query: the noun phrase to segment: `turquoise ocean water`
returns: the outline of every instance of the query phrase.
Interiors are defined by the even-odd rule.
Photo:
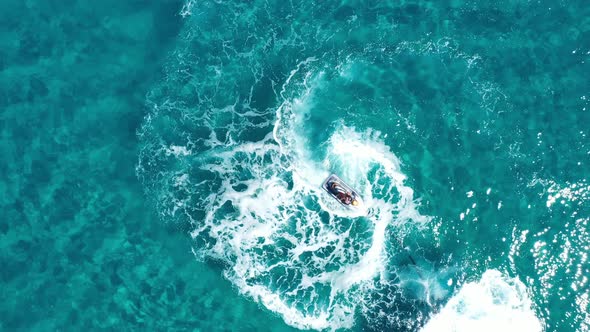
[[[177,331],[286,331],[307,330],[402,331],[590,331],[590,63],[590,7],[585,2],[529,1],[246,1],[1,1],[0,5],[0,207],[0,331],[150,330]],[[321,182],[333,171],[359,191],[365,204],[358,210],[345,210],[320,189]]]

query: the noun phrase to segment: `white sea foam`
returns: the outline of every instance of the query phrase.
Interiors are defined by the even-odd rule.
[[[191,151],[187,149],[188,148],[184,146],[170,145],[170,147],[164,152],[168,155],[181,156],[187,156],[191,154]]]
[[[337,229],[337,217],[356,217],[358,213],[345,210],[337,204],[333,205],[331,199],[318,187],[327,171],[320,169],[313,173],[311,165],[304,165],[293,170],[293,187],[290,191],[279,173],[285,172],[280,169],[271,170],[269,166],[250,163],[251,171],[259,175],[254,179],[243,182],[248,188],[240,193],[230,188],[229,183],[211,208],[209,224],[219,241],[212,255],[236,261],[225,275],[238,286],[241,292],[259,300],[267,308],[280,314],[291,325],[301,328],[325,329],[350,328],[353,323],[353,314],[360,300],[354,286],[365,283],[372,284],[374,278],[383,273],[386,265],[384,258],[386,229],[393,221],[402,222],[411,219],[422,223],[428,220],[417,212],[412,196],[414,192],[403,184],[405,177],[399,170],[399,162],[382,144],[375,140],[362,141],[364,136],[344,127],[334,134],[330,142],[331,157],[351,165],[347,176],[358,175],[361,190],[366,196],[365,201],[375,212],[371,236],[364,244],[366,250],[360,251],[352,249],[346,242],[348,238],[356,236],[347,230],[341,231]],[[369,167],[382,166],[381,176],[390,178],[401,198],[394,204],[371,197],[372,187],[365,177]],[[236,168],[234,155],[239,151],[261,156],[271,152],[273,158],[278,156],[272,142],[266,141],[249,146],[246,150],[239,147],[220,155],[226,159],[219,171],[229,173]],[[276,289],[270,284],[251,281],[274,272],[278,268],[303,271],[299,281],[294,280],[288,290]],[[293,246],[286,255],[271,262],[261,249],[272,250],[275,243],[286,240]],[[239,210],[239,215],[223,221],[214,220],[215,212],[228,200]],[[330,211],[328,225],[321,222],[321,210],[305,207],[303,203],[308,196]],[[317,252],[330,246],[335,248],[329,258],[321,258]],[[338,269],[327,273],[326,267],[336,261],[343,262]],[[303,254],[311,255],[313,270],[304,266],[309,263],[300,258]],[[321,306],[307,302],[306,294],[310,294]],[[330,289],[329,293],[321,295],[319,290],[326,287]],[[295,303],[306,303],[303,311]],[[398,213],[397,219],[392,219],[392,214],[395,209]],[[344,145],[350,147],[355,151],[342,149]],[[296,233],[288,227],[295,224]],[[290,166],[301,164],[296,161]]]
[[[308,136],[301,130],[307,125],[305,115],[314,108],[314,93],[328,81],[317,63],[325,59],[308,58],[300,63],[289,74],[284,85],[274,92],[281,98],[276,114],[276,123],[272,134],[257,142],[244,142],[235,138],[253,128],[243,121],[233,121],[234,116],[258,115],[249,110],[239,115],[235,109],[241,92],[234,88],[231,77],[242,70],[249,61],[234,61],[234,59],[255,59],[253,51],[223,41],[224,52],[231,51],[225,68],[209,64],[212,77],[209,87],[198,79],[193,80],[195,92],[201,101],[198,122],[209,129],[209,138],[196,138],[209,150],[203,153],[179,143],[163,147],[159,153],[182,161],[181,169],[163,181],[178,192],[166,192],[163,196],[167,204],[165,213],[187,215],[193,223],[192,235],[198,243],[195,254],[200,257],[220,259],[227,265],[225,275],[241,292],[282,316],[287,323],[298,328],[329,329],[350,328],[358,308],[363,312],[381,305],[364,301],[369,293],[383,289],[398,289],[385,273],[396,269],[389,266],[386,248],[391,229],[410,222],[422,225],[430,219],[419,214],[413,190],[408,186],[400,162],[384,142],[385,136],[376,131],[358,129],[341,123],[331,123],[333,131],[326,144],[312,149],[325,149],[326,159],[313,160]],[[320,184],[335,167],[339,169],[339,175],[363,196],[365,209],[351,210],[342,207],[320,188]],[[465,61],[470,69],[480,58],[464,56],[448,39],[435,43],[406,45],[407,51],[419,54],[445,54]],[[440,300],[447,295],[438,285],[435,270],[432,276],[416,281],[424,286],[426,303],[432,298]],[[194,1],[187,1],[181,12],[183,16],[193,15],[193,19],[201,15]],[[191,170],[213,173],[209,182],[192,175]],[[297,29],[287,39],[274,41],[278,45],[300,40]],[[263,65],[250,66],[257,80],[263,71]],[[223,98],[212,99],[211,92],[220,93],[234,90]],[[365,226],[362,232],[352,231],[351,221]],[[396,300],[385,296],[381,300],[385,306]],[[196,119],[188,112],[182,114],[188,122]],[[412,275],[403,282],[419,279]],[[372,215],[371,219],[364,218],[369,210]],[[230,105],[218,105],[218,99]],[[340,74],[347,75],[344,65]],[[398,314],[392,310],[389,315]]]
[[[338,124],[325,146],[326,160],[314,161],[310,156],[310,147],[302,129],[305,125],[304,115],[313,108],[314,89],[321,88],[323,73],[306,71],[306,65],[315,60],[309,59],[300,64],[291,74],[281,93],[285,99],[277,111],[277,120],[273,132],[259,142],[231,143],[229,147],[213,144],[212,161],[203,163],[200,168],[214,173],[222,183],[220,190],[199,201],[200,207],[206,214],[203,220],[194,221],[195,227],[191,234],[196,239],[215,239],[199,251],[198,255],[220,259],[230,264],[224,275],[238,287],[240,292],[257,300],[270,310],[280,314],[289,325],[304,329],[335,329],[352,327],[356,308],[363,303],[363,292],[376,288],[375,283],[386,282],[387,255],[386,246],[388,227],[410,222],[424,223],[429,220],[418,212],[413,190],[404,184],[406,177],[401,171],[400,162],[375,131],[358,132],[353,128]],[[341,176],[362,194],[365,203],[363,209],[351,210],[342,207],[323,191],[319,186],[335,165],[342,170]],[[365,232],[352,231],[351,220],[364,225]],[[182,149],[175,149],[175,156],[187,156]],[[181,185],[188,180],[181,176],[174,182]],[[368,209],[372,210],[372,219],[366,219]],[[375,178],[368,178],[371,172]]]
[[[423,327],[422,332],[448,332],[477,331],[528,332],[543,331],[542,323],[536,316],[531,306],[524,284],[515,278],[508,278],[498,271],[494,270],[487,270],[479,281],[465,284],[455,296],[451,298],[442,310],[437,314]]]

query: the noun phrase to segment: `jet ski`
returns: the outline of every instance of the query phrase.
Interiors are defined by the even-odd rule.
[[[356,208],[362,206],[362,200],[359,194],[334,174],[332,174],[323,182],[322,187],[335,199],[342,205],[346,207],[352,208]]]

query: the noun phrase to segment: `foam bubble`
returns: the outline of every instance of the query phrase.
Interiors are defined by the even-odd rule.
[[[191,154],[191,151],[186,148],[188,147],[183,146],[171,145],[170,147],[166,149],[165,153],[168,155],[181,156],[187,156]]]
[[[543,330],[540,320],[536,317],[527,294],[525,285],[517,279],[505,277],[497,270],[488,270],[483,275],[480,281],[465,284],[455,296],[451,298],[442,310],[437,314],[423,327],[422,332],[429,332],[434,331],[438,332],[451,331],[457,332],[466,331],[488,331],[519,332],[526,331],[531,332]]]

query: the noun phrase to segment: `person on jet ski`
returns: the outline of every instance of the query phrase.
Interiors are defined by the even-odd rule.
[[[353,199],[351,194],[347,191],[345,192],[341,190],[338,190],[338,185],[336,182],[332,182],[328,184],[328,186],[330,190],[343,204],[348,205],[353,204]],[[354,200],[355,203],[357,201],[355,200]]]
[[[352,199],[351,195],[347,192],[348,193],[340,193],[337,195],[338,199],[346,205],[350,205],[352,203]]]

